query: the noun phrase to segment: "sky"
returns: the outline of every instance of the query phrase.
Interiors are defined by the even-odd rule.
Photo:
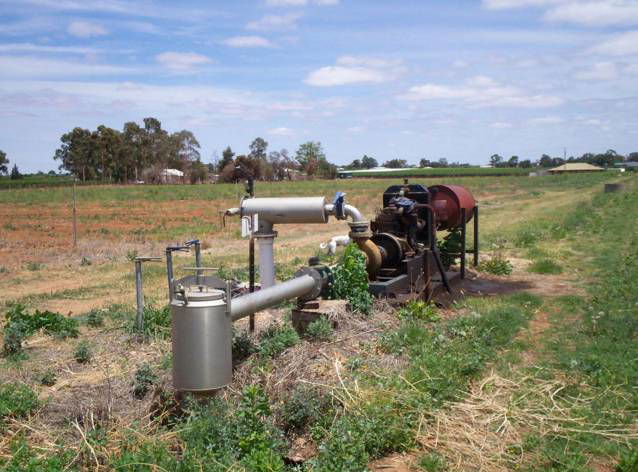
[[[242,154],[257,135],[269,141],[269,150],[288,149],[292,154],[303,141],[320,141],[329,160],[342,165],[366,154],[381,162],[398,157],[415,164],[422,158],[485,164],[493,153],[535,160],[545,153],[556,156],[613,150],[623,154],[638,150],[638,0],[253,0],[239,1],[61,0],[0,0],[0,147],[23,172],[57,169],[53,156],[61,135],[77,126],[94,130],[100,123],[121,130],[124,123],[154,116],[171,132],[189,128],[201,143],[202,161],[209,162],[227,146]]]

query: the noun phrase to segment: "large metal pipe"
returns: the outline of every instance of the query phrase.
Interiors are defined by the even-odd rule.
[[[253,198],[241,200],[241,216],[258,214],[259,222],[260,227],[263,219],[271,224],[318,223],[326,223],[328,220],[328,215],[325,209],[326,202],[324,197],[297,197],[293,198]]]
[[[284,300],[301,296],[311,291],[318,282],[311,275],[304,275],[253,293],[232,299],[230,303],[230,312],[232,321],[235,321],[248,315],[278,304]]]
[[[261,236],[256,234],[255,238],[257,241],[259,249],[259,271],[260,283],[262,288],[267,288],[275,285],[275,276],[274,253],[273,245],[274,239],[274,234]]]

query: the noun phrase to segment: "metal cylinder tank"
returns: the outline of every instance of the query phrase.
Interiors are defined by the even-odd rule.
[[[476,201],[470,192],[464,187],[456,185],[435,185],[428,188],[431,195],[431,204],[435,211],[437,224],[437,229],[442,230],[453,229],[458,227],[462,224],[461,209],[465,208],[466,222],[470,221],[473,215],[473,210],[476,205]]]
[[[223,291],[203,286],[186,287],[185,289],[171,301],[172,325],[173,381],[175,389],[181,391],[199,392],[212,390],[223,387],[232,381],[232,330],[230,313],[227,312]]]
[[[326,202],[325,197],[300,197],[298,198],[247,198],[241,201],[241,216],[257,214],[259,219],[267,221],[273,224],[290,223],[326,223],[328,220],[328,215],[325,208]]]

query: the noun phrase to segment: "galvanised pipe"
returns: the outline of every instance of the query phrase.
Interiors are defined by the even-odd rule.
[[[273,243],[274,243],[275,234],[263,235],[257,233],[254,237],[257,241],[259,249],[259,272],[261,287],[263,288],[267,288],[275,285],[275,276],[274,253]]]
[[[285,300],[302,296],[314,289],[318,282],[311,275],[303,275],[259,291],[236,298],[230,300],[230,313],[233,322],[251,314],[275,305]]]
[[[315,223],[326,223],[328,220],[328,215],[325,209],[326,202],[324,197],[298,197],[294,198],[257,198],[243,199],[240,206],[241,216],[248,216],[258,214],[260,232],[262,228],[262,221],[270,223],[270,227],[274,224]]]

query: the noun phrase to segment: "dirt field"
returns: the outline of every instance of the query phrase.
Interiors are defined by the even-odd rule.
[[[239,203],[240,186],[215,186],[131,188],[82,188],[78,190],[78,247],[71,245],[69,189],[33,189],[0,191],[0,305],[5,310],[14,303],[82,318],[91,310],[121,304],[124,314],[107,317],[102,328],[81,325],[79,338],[64,341],[40,334],[27,339],[26,358],[19,360],[2,359],[0,380],[24,382],[36,391],[42,406],[28,418],[10,420],[0,441],[0,459],[13,456],[10,446],[23,435],[38,456],[51,454],[63,443],[73,451],[73,465],[83,469],[108,469],[111,458],[120,453],[125,431],[142,431],[151,438],[155,433],[177,448],[174,434],[160,431],[153,417],[160,409],[161,392],[170,389],[170,340],[162,336],[140,343],[123,327],[129,323],[134,300],[133,256],[143,255],[163,256],[165,245],[197,237],[203,241],[205,265],[244,269],[247,257],[247,241],[240,239],[237,219],[222,226],[220,212]],[[513,294],[527,293],[548,301],[516,338],[526,346],[515,353],[523,360],[521,370],[536,363],[535,341],[548,329],[551,300],[583,295],[593,274],[582,271],[580,261],[590,256],[565,237],[546,245],[541,239],[533,244],[525,243],[531,222],[549,225],[599,194],[604,182],[619,179],[614,175],[581,175],[553,177],[485,177],[423,182],[427,185],[455,182],[470,188],[480,205],[481,243],[486,258],[498,253],[508,258],[513,266],[512,276],[498,276],[475,272],[458,287],[457,299],[474,298],[491,303]],[[234,399],[246,385],[262,384],[276,410],[298,383],[329,388],[347,405],[366,393],[353,376],[344,374],[351,359],[362,359],[363,370],[381,376],[400,371],[408,364],[405,358],[385,352],[379,347],[379,334],[398,329],[396,310],[379,302],[371,319],[342,316],[334,340],[323,343],[300,342],[264,367],[248,362],[237,369],[234,383],[222,396]],[[431,470],[417,464],[423,451],[441,451],[454,470],[507,470],[513,459],[503,447],[519,440],[520,429],[511,429],[501,445],[498,435],[485,437],[483,445],[474,442],[477,437],[456,438],[459,426],[477,434],[481,424],[496,421],[476,413],[488,402],[484,395],[487,383],[499,389],[501,397],[490,396],[491,407],[500,414],[502,400],[510,393],[511,384],[500,376],[485,374],[485,380],[472,381],[466,403],[454,403],[437,416],[437,429],[421,427],[411,452],[388,456],[370,463],[371,470]],[[381,192],[392,182],[383,180],[258,184],[256,195],[325,195],[329,200],[336,189],[347,192],[347,200],[370,218],[381,203]],[[295,267],[316,253],[320,243],[349,230],[344,222],[332,221],[326,225],[280,226],[275,244],[275,261]],[[163,264],[145,265],[144,286],[147,302],[159,307],[165,303],[165,273]],[[160,377],[155,392],[140,400],[131,398],[132,380],[140,364],[156,365]],[[317,454],[317,444],[306,435],[292,437],[288,460],[302,462]],[[540,257],[553,259],[564,268],[560,274],[533,274],[528,267]],[[288,312],[283,308],[258,314],[257,335]],[[80,341],[90,341],[93,356],[89,364],[77,364],[73,355]],[[442,320],[452,319],[478,309],[457,304],[439,309]],[[467,468],[476,450],[482,447],[492,455],[482,466]],[[97,444],[89,438],[97,424],[107,424],[104,442]],[[48,370],[55,371],[57,381],[50,387],[37,381]],[[181,256],[176,259],[176,266],[191,265],[190,256]],[[607,470],[604,460],[596,470]]]

